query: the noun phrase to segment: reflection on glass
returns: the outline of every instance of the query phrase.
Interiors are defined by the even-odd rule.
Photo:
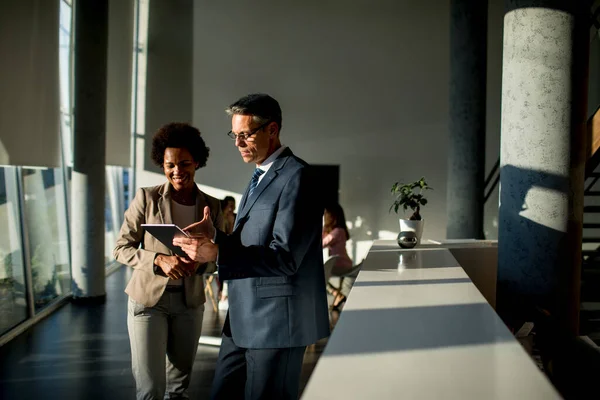
[[[114,229],[113,218],[113,210],[111,206],[110,195],[110,186],[109,171],[107,171],[106,187],[105,196],[105,210],[104,214],[105,224],[105,243],[104,258],[105,266],[108,267],[112,260],[112,249],[116,241]]]
[[[0,335],[27,318],[27,309],[23,259],[22,254],[17,191],[15,167],[0,167],[0,225],[3,229],[0,229]]]
[[[61,169],[33,169],[23,168],[23,182],[25,215],[29,242],[31,268],[35,310],[38,311],[54,299],[70,292],[70,283],[71,279],[67,235],[66,205],[64,196],[63,181]]]
[[[125,210],[128,209],[129,205],[129,199],[130,181],[129,179],[130,173],[128,168],[123,168],[122,183],[123,181],[123,195],[124,205],[123,209]]]
[[[114,260],[112,252],[116,242],[117,236],[123,220],[125,198],[124,195],[123,172],[124,168],[113,166],[106,166],[106,173],[105,209],[105,265],[108,267]]]

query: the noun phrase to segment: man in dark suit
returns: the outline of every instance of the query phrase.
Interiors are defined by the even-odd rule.
[[[191,258],[200,262],[217,261],[220,279],[229,281],[229,310],[223,331],[222,342],[211,395],[211,399],[297,399],[303,355],[306,347],[329,334],[329,326],[321,244],[323,208],[308,164],[296,156],[280,142],[281,110],[277,101],[266,94],[252,94],[239,99],[226,110],[232,118],[232,129],[229,133],[245,162],[256,164],[256,169],[241,201],[233,232],[230,236],[215,230],[206,212],[204,220],[187,228],[195,237],[176,239],[174,243],[182,247]]]

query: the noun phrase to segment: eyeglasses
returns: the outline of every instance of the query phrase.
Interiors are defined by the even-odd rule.
[[[267,121],[267,122],[263,124],[257,128],[253,130],[248,133],[244,133],[236,134],[230,130],[227,134],[232,140],[236,140],[239,139],[243,141],[248,141],[249,137],[255,134],[262,129],[271,123],[273,121]]]

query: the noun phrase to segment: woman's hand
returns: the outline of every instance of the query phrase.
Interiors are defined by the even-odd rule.
[[[168,277],[175,280],[190,276],[195,272],[199,265],[200,264],[189,259],[177,256],[171,256],[160,254],[155,258],[154,262],[164,273]]]

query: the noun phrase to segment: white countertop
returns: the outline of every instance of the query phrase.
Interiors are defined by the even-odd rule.
[[[482,247],[497,246],[497,240],[477,240],[471,239],[439,240],[423,239],[419,245],[414,250],[429,248],[461,248]],[[396,240],[375,240],[372,245],[369,251],[371,252],[376,251],[396,251],[401,250]]]
[[[559,399],[560,396],[509,331],[448,250],[438,247],[388,251],[370,251],[337,324],[303,394],[302,399],[494,399]]]

